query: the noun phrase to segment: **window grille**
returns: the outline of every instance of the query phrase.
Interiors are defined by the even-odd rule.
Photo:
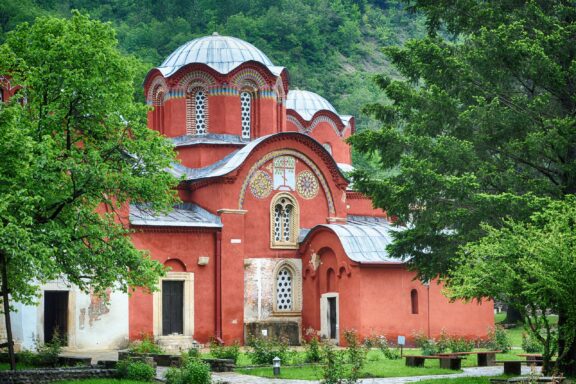
[[[242,139],[250,139],[251,135],[251,117],[252,95],[248,92],[245,91],[240,93],[241,107],[241,111],[242,133]]]
[[[206,134],[207,130],[206,117],[206,95],[204,91],[201,90],[196,92],[195,96],[195,133],[201,135]]]
[[[277,279],[277,295],[276,299],[277,303],[277,307],[279,311],[289,311],[293,309],[293,300],[292,291],[293,283],[292,274],[288,268],[284,267],[278,272]]]

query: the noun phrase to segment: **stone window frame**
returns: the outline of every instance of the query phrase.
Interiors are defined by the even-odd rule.
[[[159,340],[166,339],[174,340],[181,339],[188,339],[193,338],[194,334],[194,272],[167,272],[167,274],[159,280],[157,289],[153,294],[153,328],[155,339]],[[162,335],[162,281],[183,281],[184,285],[183,300],[184,304],[183,313],[183,335]]]
[[[291,194],[287,192],[281,192],[274,196],[270,205],[270,247],[273,249],[297,249],[298,245],[300,214],[299,206],[296,198]],[[274,223],[275,207],[282,198],[288,199],[293,207],[290,227],[291,239],[288,241],[275,241],[275,228]],[[283,227],[281,227],[279,231],[283,232]]]
[[[275,267],[272,276],[274,277],[273,286],[273,316],[300,316],[302,309],[302,277],[298,267],[291,259],[286,259],[279,262]],[[292,275],[292,310],[282,310],[278,309],[277,296],[277,281],[280,271],[286,268]]]
[[[209,133],[209,93],[207,88],[203,86],[199,85],[193,85],[187,90],[186,95],[186,133],[190,135],[205,135]],[[205,96],[204,112],[205,126],[205,132],[201,133],[197,133],[196,120],[196,94],[199,92],[204,92]]]

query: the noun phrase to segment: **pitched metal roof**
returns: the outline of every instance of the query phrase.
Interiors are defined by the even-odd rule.
[[[226,74],[245,62],[250,61],[256,61],[261,63],[267,67],[273,74],[277,76],[282,72],[283,68],[275,66],[267,56],[260,50],[250,43],[234,37],[221,36],[216,33],[212,35],[199,38],[189,41],[178,48],[164,60],[164,62],[158,68],[166,78],[183,66],[192,63],[204,63],[222,74]]]
[[[205,144],[220,144],[227,145],[231,144],[238,145],[245,145],[250,141],[247,139],[243,139],[240,135],[222,134],[213,134],[209,133],[204,135],[184,135],[176,137],[170,139],[175,147],[188,146],[192,145]]]
[[[200,168],[190,168],[174,162],[167,171],[177,178],[181,178],[186,181],[193,181],[203,179],[223,176],[231,172],[240,167],[253,150],[261,143],[274,136],[282,135],[286,136],[301,135],[317,143],[315,139],[307,135],[295,132],[283,132],[260,137],[248,143],[242,148],[229,154],[220,160],[206,167]],[[318,146],[325,150],[318,142]],[[338,167],[343,178],[344,176]]]
[[[306,238],[312,235],[317,228],[326,228],[332,231],[338,238],[347,256],[352,260],[361,264],[364,263],[403,264],[401,260],[389,256],[386,248],[393,240],[392,233],[402,229],[392,225],[384,218],[380,218],[364,216],[349,216],[346,224],[324,224],[318,225],[310,230],[307,234]]]
[[[181,227],[210,227],[215,228],[222,227],[221,218],[212,214],[206,210],[195,204],[191,203],[182,203],[175,206],[173,210],[166,214],[160,214],[153,212],[147,205],[142,205],[130,204],[129,211],[129,220],[132,225],[143,226],[158,226]]]
[[[305,121],[310,121],[317,112],[323,110],[329,111],[339,116],[343,124],[347,126],[352,116],[346,115],[339,115],[337,111],[331,103],[321,96],[313,92],[302,90],[289,90],[286,100],[286,108],[291,109],[298,113]]]

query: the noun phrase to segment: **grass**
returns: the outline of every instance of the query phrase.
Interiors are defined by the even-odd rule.
[[[366,378],[377,377],[395,377],[418,376],[444,374],[454,374],[462,371],[447,370],[438,368],[438,360],[426,361],[424,368],[412,367],[406,367],[404,359],[398,360],[367,360],[365,366],[361,372],[362,377]],[[318,380],[322,378],[322,368],[319,366],[305,366],[301,367],[282,367],[279,378],[288,379]],[[260,368],[255,368],[251,369],[243,368],[236,369],[236,372],[251,375],[262,377],[273,377],[272,367],[264,367]],[[377,351],[370,351],[369,358],[376,353],[380,353]]]
[[[16,365],[16,369],[18,370],[22,370],[31,369],[35,368],[35,367],[28,365],[23,364],[21,363],[17,363]],[[0,363],[0,371],[5,371],[10,369],[10,364],[8,363]]]
[[[59,381],[52,383],[54,384],[150,384],[150,382],[136,381],[132,380],[114,379],[84,379],[86,380],[81,380]]]

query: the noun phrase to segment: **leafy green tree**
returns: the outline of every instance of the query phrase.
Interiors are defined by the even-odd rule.
[[[70,19],[40,18],[32,25],[24,23],[9,34],[5,43],[0,48],[0,73],[9,74],[12,84],[17,84],[22,88],[8,103],[0,106],[0,231],[0,258],[5,309],[8,308],[8,292],[13,300],[27,304],[35,299],[39,285],[49,280],[62,278],[84,290],[102,291],[110,286],[125,291],[134,286],[152,287],[163,272],[162,266],[132,245],[126,223],[121,222],[119,213],[129,202],[150,204],[151,209],[165,210],[177,200],[173,188],[177,181],[165,170],[175,158],[171,145],[154,131],[148,129],[145,122],[147,106],[133,102],[134,61],[119,53],[114,32],[110,26],[76,13]]]
[[[576,200],[572,195],[563,200],[554,201],[542,211],[534,214],[528,223],[506,220],[504,226],[497,228],[486,226],[487,235],[476,242],[467,244],[460,253],[461,263],[455,268],[447,286],[447,291],[452,298],[479,299],[485,297],[497,297],[518,303],[531,334],[544,348],[544,373],[555,371],[549,362],[557,350],[556,340],[558,333],[547,317],[547,310],[567,313],[567,321],[562,325],[560,330],[567,343],[573,343],[576,333],[576,302],[574,298],[576,287]],[[558,357],[558,362],[565,359],[568,349],[564,349]]]
[[[576,8],[569,1],[510,1],[488,2],[474,0],[452,1],[419,0],[411,2],[414,9],[425,13],[429,30],[428,37],[407,42],[404,47],[389,47],[384,50],[405,80],[394,80],[381,75],[377,81],[390,100],[388,104],[373,105],[366,108],[384,123],[382,130],[362,132],[351,139],[356,150],[377,155],[381,172],[360,170],[354,175],[356,188],[372,196],[376,204],[410,225],[407,230],[396,233],[394,243],[389,250],[393,256],[405,259],[425,279],[447,274],[461,261],[453,258],[462,246],[486,236],[482,222],[499,228],[506,216],[526,221],[534,211],[542,207],[542,197],[557,199],[576,192],[576,139],[575,56]],[[565,374],[575,374],[576,349],[574,343],[560,333],[558,353],[565,358],[560,364]],[[568,315],[559,307],[559,320],[562,330]]]

